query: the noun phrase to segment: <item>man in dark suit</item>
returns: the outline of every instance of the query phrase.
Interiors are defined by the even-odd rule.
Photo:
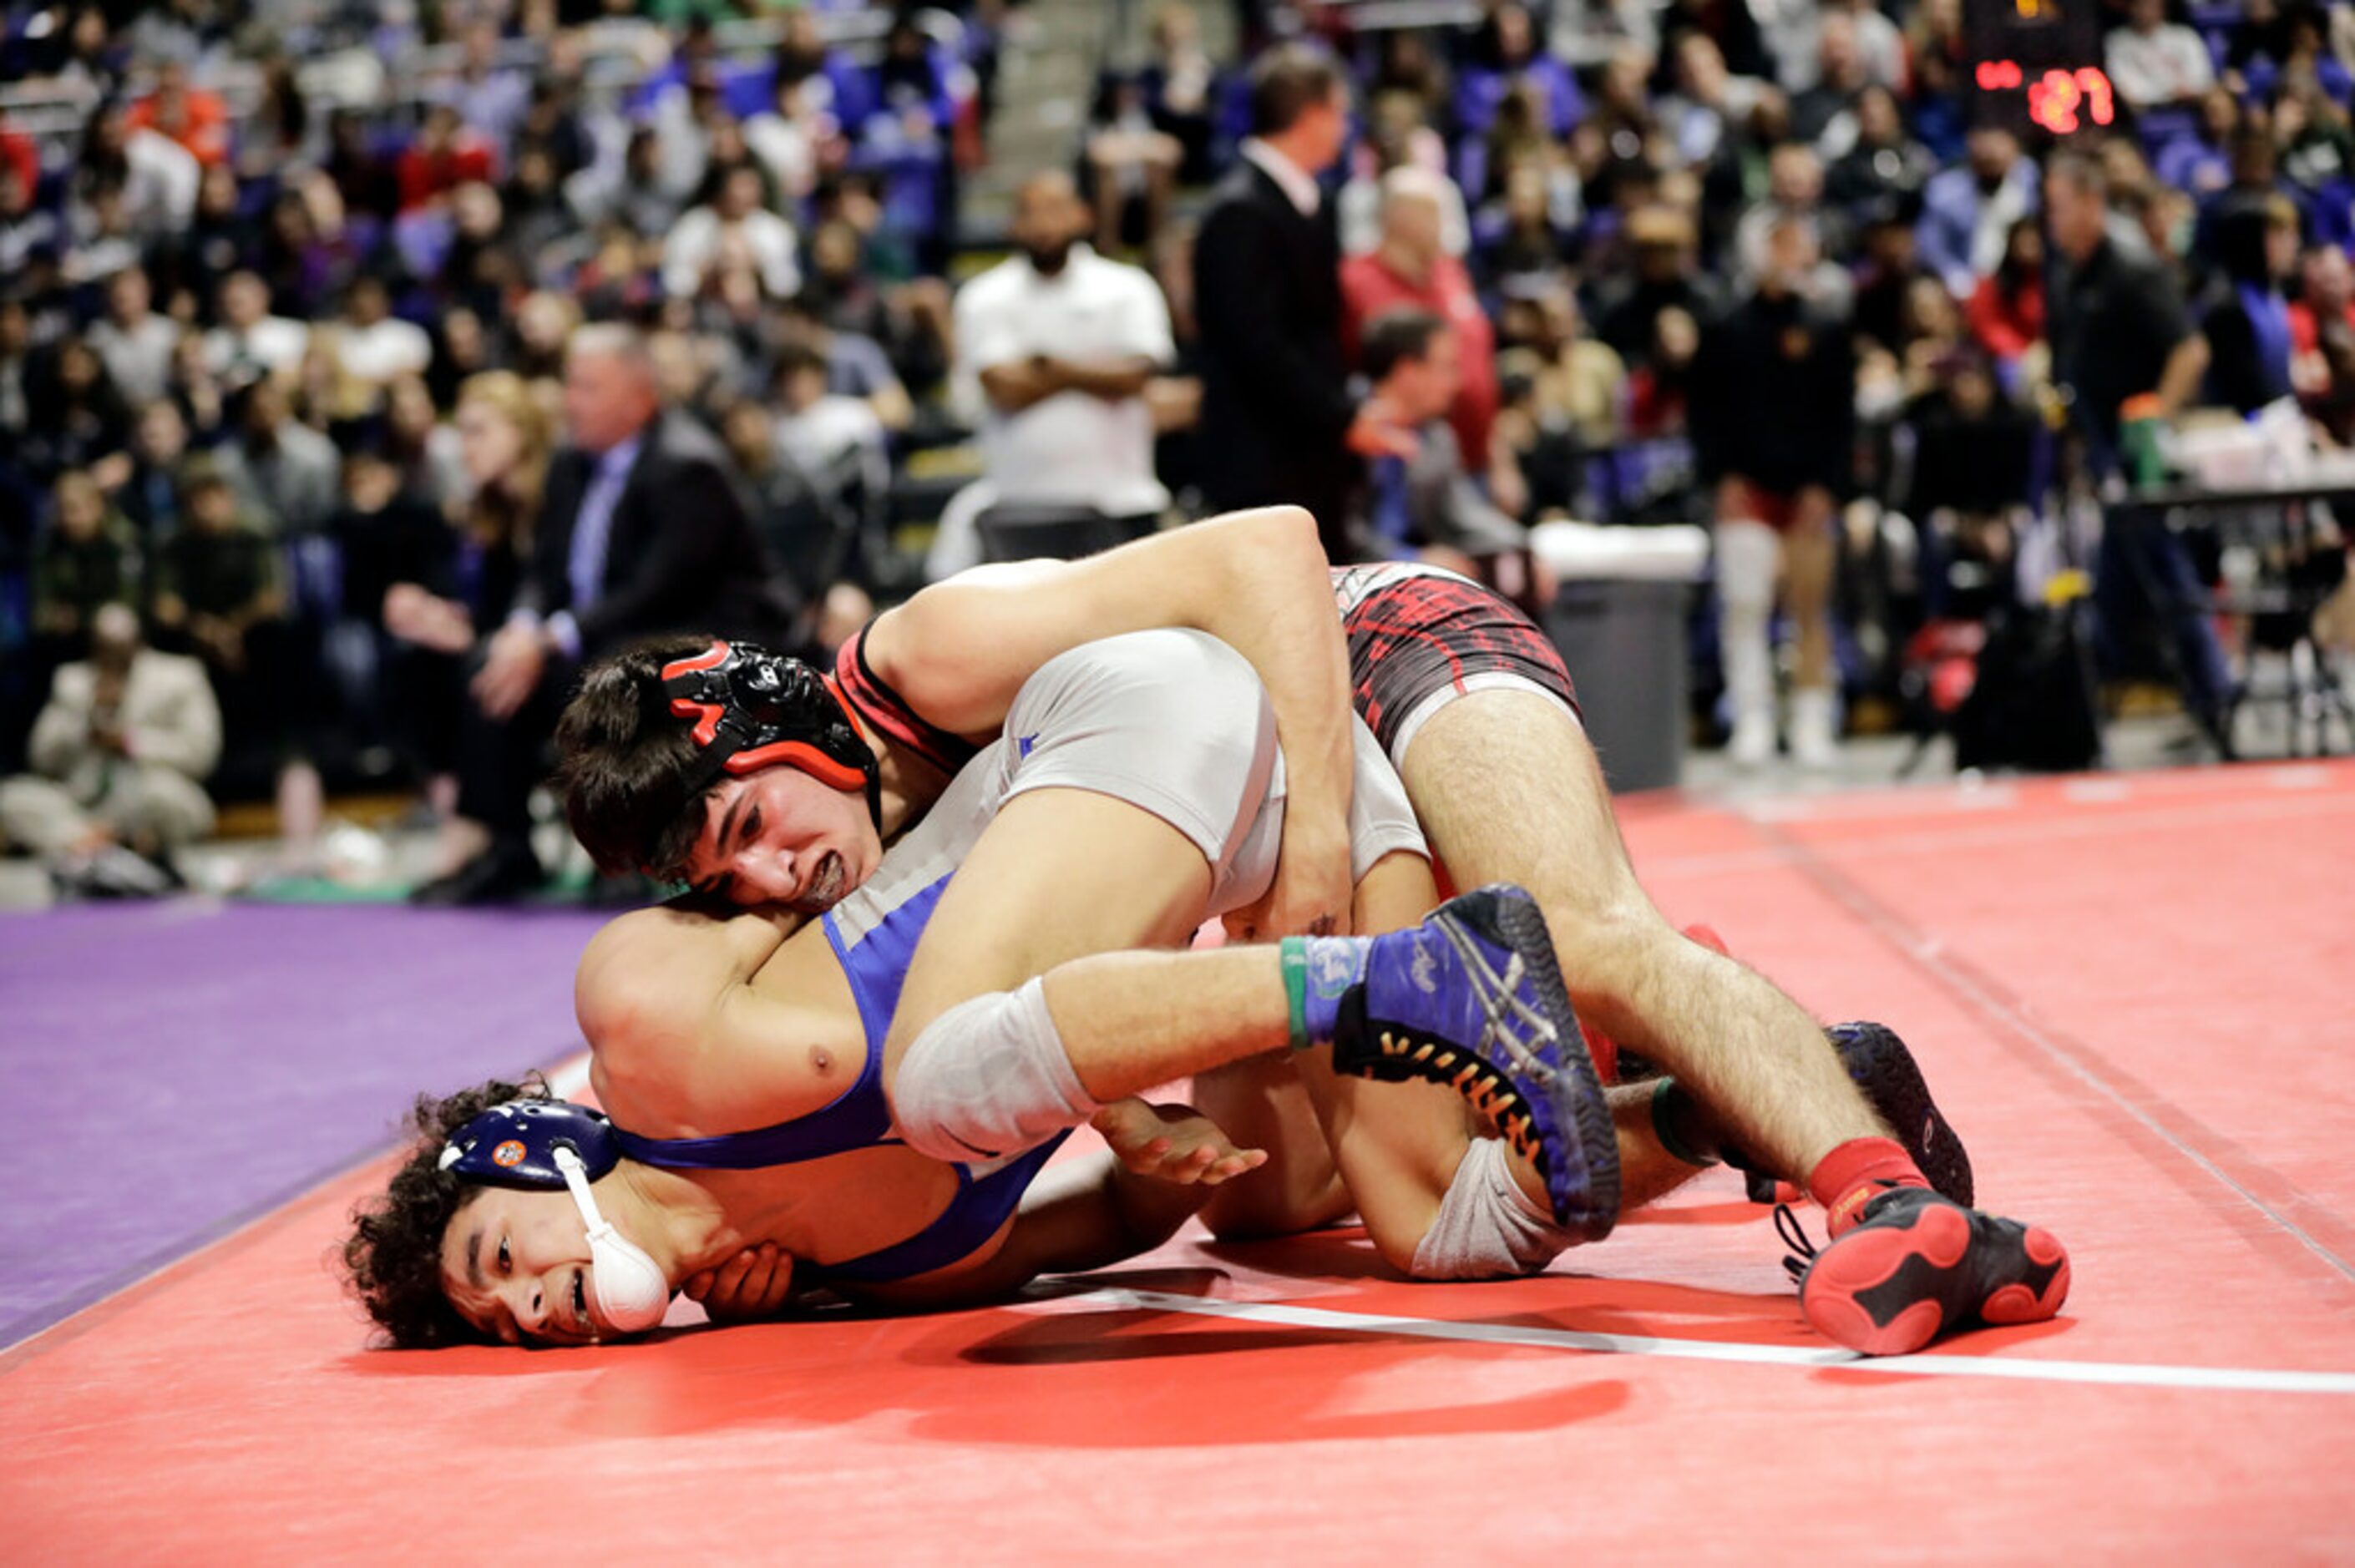
[[[1349,397],[1340,336],[1339,256],[1331,207],[1317,187],[1316,175],[1336,159],[1348,132],[1347,82],[1328,56],[1289,46],[1265,54],[1253,69],[1251,90],[1252,135],[1241,144],[1241,160],[1220,187],[1198,235],[1194,254],[1195,289],[1203,371],[1201,436],[1205,498],[1214,511],[1289,502],[1310,509],[1335,559],[1346,559],[1345,507],[1360,456],[1412,456],[1415,446],[1378,399],[1359,405]]]
[[[576,332],[567,355],[564,397],[570,442],[551,462],[531,561],[512,615],[483,648],[461,723],[459,814],[486,830],[484,852],[414,895],[420,902],[472,904],[506,899],[538,885],[543,874],[530,846],[527,800],[558,713],[581,663],[652,634],[692,629],[725,636],[777,637],[790,622],[790,608],[767,560],[716,438],[682,414],[662,408],[651,361],[638,334],[623,326],[593,325]]]

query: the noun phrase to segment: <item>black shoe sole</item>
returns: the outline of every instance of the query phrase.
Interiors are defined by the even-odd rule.
[[[1801,1307],[1812,1327],[1837,1343],[1865,1355],[1907,1354],[1948,1333],[1977,1322],[1998,1326],[2045,1320],[2056,1315],[2070,1291],[2071,1269],[2066,1251],[2049,1231],[1928,1199],[1924,1193],[1890,1209],[1894,1195],[1877,1200],[1863,1220],[1816,1256],[1800,1282]]]
[[[1975,1179],[1966,1149],[1938,1109],[1911,1051],[1894,1032],[1877,1022],[1859,1022],[1829,1025],[1825,1032],[1849,1075],[1937,1192],[1967,1209],[1975,1203]],[[1775,1178],[1760,1171],[1746,1175],[1746,1193],[1753,1202],[1775,1202]]]

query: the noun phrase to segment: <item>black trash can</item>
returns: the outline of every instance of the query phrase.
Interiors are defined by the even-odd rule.
[[[1686,628],[1693,585],[1686,581],[1595,577],[1565,579],[1546,615],[1544,625],[1575,682],[1586,729],[1614,793],[1678,786],[1687,740],[1688,671]]]

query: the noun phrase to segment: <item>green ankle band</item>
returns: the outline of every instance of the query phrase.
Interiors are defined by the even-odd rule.
[[[1676,1160],[1700,1168],[1711,1167],[1719,1162],[1717,1158],[1695,1151],[1674,1129],[1675,1118],[1670,1107],[1670,1097],[1679,1092],[1674,1079],[1663,1077],[1658,1082],[1648,1102],[1652,1125],[1657,1138],[1664,1150]]]
[[[1307,965],[1307,946],[1305,938],[1284,938],[1279,944],[1280,964],[1287,1000],[1290,1044],[1295,1051],[1308,1049],[1311,1044],[1306,1027],[1305,1004]]]

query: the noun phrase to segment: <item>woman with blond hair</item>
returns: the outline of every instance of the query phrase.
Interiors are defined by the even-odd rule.
[[[493,370],[469,377],[460,387],[454,416],[460,455],[472,493],[453,507],[457,535],[447,568],[435,584],[395,584],[386,595],[382,612],[387,631],[416,649],[402,675],[412,699],[404,709],[429,718],[419,726],[431,798],[442,824],[435,875],[461,866],[488,842],[485,829],[454,814],[456,788],[449,746],[456,732],[456,705],[464,699],[462,662],[475,639],[504,622],[528,556],[558,423],[546,388],[511,371]]]

